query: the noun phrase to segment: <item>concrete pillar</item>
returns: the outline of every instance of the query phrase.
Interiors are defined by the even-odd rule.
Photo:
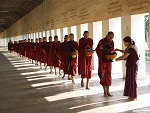
[[[39,35],[37,31],[36,36],[36,38],[39,38]]]
[[[88,22],[88,27],[89,35],[91,36],[88,36],[92,39],[94,39],[93,36],[93,22],[89,23]],[[93,57],[92,60],[92,68],[94,71],[94,64],[95,66],[94,59],[94,55],[91,57]],[[94,50],[94,45],[93,48]]]
[[[122,16],[121,19],[121,24],[122,30],[121,28],[122,32],[122,49],[125,50],[126,48],[123,42],[123,38],[126,36],[131,36],[131,16],[130,15],[128,16]],[[122,68],[123,78],[127,77],[126,76],[126,65],[125,67],[126,61],[123,61],[122,64]]]
[[[79,41],[79,40],[81,37],[81,26],[79,25],[76,26],[77,38],[78,43]]]
[[[57,34],[59,41],[63,41],[61,40],[61,36],[60,29],[55,30],[57,31]]]
[[[64,39],[63,36],[64,38],[63,33],[63,28],[60,28],[60,34],[61,40],[63,43]]]
[[[54,39],[55,33],[55,31],[53,30],[51,30],[51,35]]]
[[[79,37],[83,37],[83,35],[84,31],[88,31],[88,23],[84,24],[81,24],[81,36]]]
[[[122,45],[121,30],[121,17],[119,17],[115,18],[109,19],[109,31],[115,32],[114,33],[114,40],[113,38],[114,42],[114,48],[118,48],[122,49]],[[122,74],[122,62],[120,61],[118,62],[113,62],[112,65],[112,73],[115,73]],[[118,52],[117,56],[122,56],[122,53]]]
[[[102,37],[105,38],[109,30],[109,20],[106,20],[102,21]]]
[[[64,28],[63,29],[63,37],[66,35],[68,35],[68,28],[66,27]]]
[[[94,49],[97,47],[98,43],[102,38],[102,21],[97,21],[99,22],[94,22],[93,25],[93,39],[94,45]],[[94,52],[94,70],[97,70],[98,68],[98,58],[96,52]]]
[[[68,27],[68,36],[71,32],[71,27]]]
[[[71,26],[71,33],[75,34],[74,35],[74,40],[77,41],[77,31],[76,26]]]
[[[135,42],[137,47],[138,47],[140,54],[141,58],[140,59],[139,74],[139,77],[138,78],[144,77],[145,73],[145,45],[144,47],[145,43],[145,25],[144,18],[145,14],[139,14],[137,15],[132,15],[131,18],[131,37]]]
[[[55,29],[54,32],[55,35],[57,35],[57,29]]]

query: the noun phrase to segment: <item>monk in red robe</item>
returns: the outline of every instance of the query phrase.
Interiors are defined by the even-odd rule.
[[[38,57],[38,62],[40,62],[40,69],[42,69],[42,48],[41,50],[42,46],[42,42],[43,42],[42,38],[39,38],[39,42],[37,47]]]
[[[55,75],[57,75],[56,69],[58,66],[59,70],[59,75],[61,75],[60,70],[60,65],[61,61],[60,63],[59,53],[60,41],[58,41],[58,36],[54,36],[53,46],[52,55],[53,55],[52,58],[52,63],[54,67],[55,71]]]
[[[38,38],[36,38],[35,47],[34,46],[35,54],[35,65],[38,65],[39,53],[39,49],[38,44],[39,46],[39,42]]]
[[[53,58],[52,60],[53,54],[52,55],[53,48],[53,44],[52,37],[50,35],[48,45],[47,50],[48,48],[47,61],[47,66],[51,67],[50,68],[50,74],[52,74],[52,69],[53,65],[52,62]]]
[[[13,42],[10,40],[8,44],[8,49],[10,53],[12,52],[13,48]]]
[[[109,91],[109,86],[111,86],[112,82],[111,74],[112,66],[112,62],[108,62],[110,61],[106,58],[106,54],[110,53],[114,51],[114,41],[113,43],[114,33],[112,32],[108,32],[107,36],[99,41],[98,46],[96,48],[96,52],[98,56],[99,60],[99,63],[98,74],[100,78],[100,83],[103,87],[104,93],[104,97],[112,96]]]
[[[33,61],[35,60],[34,53],[35,52],[34,49],[34,41],[35,40],[31,39],[30,48],[30,53],[31,51],[30,55],[31,53],[31,57],[30,57],[32,61],[33,64],[34,62]]]
[[[44,63],[45,71],[47,67],[47,54],[48,50],[47,52],[47,46],[48,46],[46,37],[43,37],[42,48],[41,47],[42,51],[42,63]]]
[[[26,51],[27,59],[30,60],[30,39],[28,39],[28,42],[26,44]]]
[[[89,39],[89,33],[88,31],[84,31],[83,37],[84,35],[84,37],[79,40],[79,47],[78,54],[79,52],[78,65],[78,73],[81,74],[81,79],[82,77],[81,83],[81,87],[84,87],[84,78],[87,78],[86,87],[86,89],[89,89],[89,79],[91,78],[92,74],[92,55],[87,56],[86,54],[86,50],[88,49],[92,50],[93,46],[93,41],[90,37]]]
[[[68,80],[70,80],[70,79],[68,71],[69,70],[68,66],[69,68],[69,59],[70,55],[68,50],[69,48],[68,42],[69,40],[69,36],[67,35],[65,35],[64,40],[63,44],[62,42],[60,48],[61,54],[60,59],[61,57],[61,65],[63,66],[63,70],[64,74],[62,78],[64,78],[66,73],[67,75],[68,73]]]
[[[71,79],[73,84],[75,84],[74,81],[74,76],[76,76],[77,72],[77,53],[79,46],[78,48],[78,44],[75,40],[74,42],[74,34],[71,33],[69,36],[70,40],[68,43],[69,46],[68,51],[69,49],[69,66],[68,69],[69,69],[68,73],[69,71],[68,75],[71,75]]]
[[[63,47],[68,44],[65,42],[68,42],[69,38],[69,36],[67,35],[65,35],[64,40],[65,41],[61,43],[59,49],[60,47],[59,51],[59,55],[61,63],[60,65],[60,69],[63,70],[64,62],[63,58],[64,56],[64,52],[63,54],[64,49],[67,49]]]

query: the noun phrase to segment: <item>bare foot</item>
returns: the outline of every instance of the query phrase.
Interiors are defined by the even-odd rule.
[[[72,79],[68,77],[68,80],[70,80]]]
[[[136,98],[130,98],[129,101],[136,101],[138,99]]]
[[[106,95],[105,93],[103,97],[108,97],[107,93]]]
[[[87,85],[86,88],[87,90],[91,90],[90,89]]]
[[[63,75],[62,79],[64,79],[65,75]]]
[[[82,79],[81,82],[81,87],[84,87],[84,84]]]
[[[106,94],[110,97],[112,97],[114,96],[109,93]]]

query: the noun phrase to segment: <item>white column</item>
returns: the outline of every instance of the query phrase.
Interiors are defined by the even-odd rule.
[[[97,21],[99,22],[94,22],[93,25],[93,39],[94,45],[94,49],[97,47],[98,43],[102,38],[102,21]],[[98,69],[98,58],[96,52],[94,52],[94,69]]]
[[[145,43],[145,27],[144,16],[146,15],[142,14],[138,14],[140,15],[132,15],[131,18],[131,37],[135,42],[139,50],[141,56],[140,60],[139,73],[140,76],[138,77],[143,77],[145,74],[145,45],[144,47]]]
[[[114,40],[113,38],[114,42],[114,48],[118,48],[122,49],[122,40],[121,36],[122,38],[121,29],[121,17],[116,18],[110,19],[109,20],[109,31],[115,32],[114,33]],[[120,61],[118,62],[113,62],[112,65],[113,63],[112,68],[112,73],[117,73],[122,74],[122,62]],[[117,56],[121,56],[123,54],[119,52],[118,52]]]
[[[61,41],[62,41],[61,38],[61,36],[60,29],[55,30],[57,31],[58,40]]]
[[[102,37],[105,38],[109,30],[109,20],[106,20],[102,21]]]
[[[64,39],[63,36],[64,38],[63,33],[63,28],[60,28],[60,34],[62,43],[64,40]]]
[[[54,29],[54,34],[57,35],[57,31],[58,30]]]
[[[122,31],[122,49],[125,50],[126,48],[123,42],[123,38],[127,36],[131,36],[131,16],[129,15],[130,16],[125,16],[121,17],[121,21]],[[122,64],[123,78],[127,77],[126,76],[126,65],[125,67],[126,61],[123,61]]]
[[[92,40],[93,38],[93,22],[89,23],[88,22],[88,27],[89,35],[91,36],[89,36]],[[94,70],[94,64],[95,66],[94,59],[94,55],[91,57],[93,57],[92,60],[92,67],[93,65],[92,69]],[[93,48],[94,50],[94,45]]]
[[[66,35],[68,35],[68,28],[66,27],[64,28],[63,29],[63,37]]]
[[[54,39],[55,34],[56,35],[54,30],[51,30],[51,35]]]
[[[42,32],[39,32],[39,38],[44,38],[42,36]]]
[[[46,37],[46,31],[41,32],[43,33],[43,36],[41,37]]]
[[[36,37],[36,33],[33,33],[33,39],[35,43]]]
[[[36,38],[39,38],[39,35],[37,31],[36,36]]]
[[[78,43],[79,41],[79,40],[81,37],[81,26],[79,25],[76,26],[77,38]]]
[[[77,41],[77,31],[76,26],[71,26],[71,33],[75,34],[74,35],[74,40]]]
[[[68,36],[71,32],[71,27],[68,27]]]
[[[83,37],[83,35],[84,31],[88,31],[88,23],[84,24],[81,24],[81,36],[79,37]]]

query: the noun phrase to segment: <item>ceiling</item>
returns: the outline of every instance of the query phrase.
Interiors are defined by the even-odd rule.
[[[27,14],[32,10],[45,1],[46,0],[0,0],[0,33],[7,29],[8,28],[16,22],[21,18]]]

